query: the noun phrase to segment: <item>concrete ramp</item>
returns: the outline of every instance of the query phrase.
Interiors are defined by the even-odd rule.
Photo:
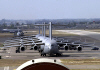
[[[82,35],[83,36],[87,36],[95,39],[100,40],[100,33],[96,32],[87,31],[83,30],[57,30],[55,31],[65,32],[73,34]]]

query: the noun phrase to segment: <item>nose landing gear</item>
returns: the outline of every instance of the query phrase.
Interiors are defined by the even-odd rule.
[[[56,56],[61,56],[63,54],[59,53],[56,53]]]

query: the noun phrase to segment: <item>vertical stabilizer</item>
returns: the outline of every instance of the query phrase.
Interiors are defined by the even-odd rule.
[[[45,31],[46,33],[45,28],[45,21],[44,24],[44,38],[45,36]]]
[[[50,40],[52,40],[52,22],[49,22],[49,31],[50,35],[49,33],[50,36]]]
[[[43,28],[44,26],[42,24],[42,37],[43,35],[44,31],[43,33]]]
[[[39,35],[40,33],[40,25],[39,27]]]
[[[17,27],[18,31],[19,33],[19,27]]]

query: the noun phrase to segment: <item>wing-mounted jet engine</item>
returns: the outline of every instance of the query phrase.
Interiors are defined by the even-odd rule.
[[[77,49],[77,51],[82,51],[82,46],[80,45],[76,47]]]
[[[25,51],[26,49],[24,45],[22,44],[20,48],[21,51]]]
[[[32,49],[37,50],[38,50],[38,46],[36,44],[32,46],[31,46],[30,50],[34,50]]]
[[[69,45],[67,45],[67,42],[65,46],[64,44],[64,49],[67,50],[69,49]]]

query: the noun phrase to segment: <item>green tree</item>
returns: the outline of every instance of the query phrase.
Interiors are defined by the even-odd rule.
[[[12,22],[10,25],[10,28],[14,29],[12,28],[14,28],[14,24]]]
[[[5,23],[3,23],[2,26],[3,28],[7,28],[7,24]]]
[[[17,21],[16,26],[20,26],[20,25]]]

